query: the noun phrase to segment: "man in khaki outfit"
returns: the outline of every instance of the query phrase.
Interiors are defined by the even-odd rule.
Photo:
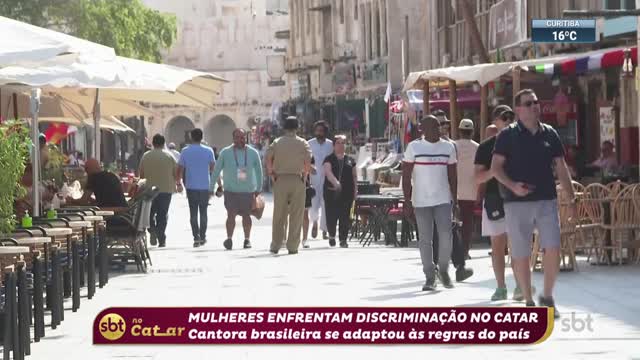
[[[300,242],[305,203],[306,188],[304,180],[310,171],[312,153],[308,142],[295,134],[299,126],[297,118],[292,116],[287,118],[284,124],[285,135],[275,140],[271,145],[267,153],[267,170],[274,183],[273,187],[274,201],[274,211],[272,229],[272,242],[270,248],[271,253],[277,254],[285,239],[289,254],[297,254]],[[285,230],[288,222],[288,236],[286,237]]]

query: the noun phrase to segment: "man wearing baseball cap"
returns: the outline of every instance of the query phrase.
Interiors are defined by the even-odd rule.
[[[458,127],[460,139],[455,141],[458,154],[457,170],[459,175],[458,186],[458,204],[460,211],[460,220],[462,220],[462,240],[464,247],[464,255],[466,259],[470,259],[469,252],[473,227],[473,212],[477,196],[477,187],[474,180],[474,161],[479,144],[472,139],[474,131],[474,124],[472,120],[468,119],[462,119]]]
[[[466,261],[465,250],[463,245],[458,237],[453,237],[451,259],[456,270],[456,281],[461,282],[467,279],[473,275],[473,270],[466,267]],[[442,140],[451,143],[454,147],[457,156],[459,155],[458,151],[457,143],[450,138],[451,121],[447,118],[446,113],[442,110],[437,110],[432,113],[438,120],[440,135]],[[439,239],[437,231],[434,231],[433,239],[434,257],[434,262],[438,264],[439,252],[434,250],[439,248]],[[457,202],[458,198],[453,198],[453,218],[458,217],[457,208],[458,210]],[[458,185],[456,189],[460,189]]]

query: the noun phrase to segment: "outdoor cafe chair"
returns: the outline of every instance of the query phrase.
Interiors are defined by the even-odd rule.
[[[628,246],[634,241],[634,237],[640,229],[640,212],[636,211],[636,207],[633,196],[637,186],[627,186],[616,196],[611,205],[610,213],[610,222],[604,224],[604,228],[611,232],[610,240],[600,246],[601,249],[611,251],[613,257],[617,257],[619,265],[622,265],[623,257],[623,248]],[[607,256],[607,261],[609,262],[613,259]]]
[[[147,260],[151,266],[151,260],[147,246],[147,230],[150,225],[150,215],[152,202],[159,192],[158,187],[152,187],[142,186],[134,198],[131,199],[127,213],[117,214],[111,217],[112,222],[107,225],[106,234],[107,245],[110,253],[110,259],[114,261],[119,259],[122,265],[127,264],[129,260],[133,260],[137,267],[138,271],[146,272],[147,268]]]
[[[2,272],[2,285],[0,299],[2,322],[3,359],[9,360],[11,352],[14,359],[21,360],[31,353],[30,342],[29,305],[28,284],[24,254],[29,252],[29,248],[19,246],[15,240],[10,238],[2,238],[0,242],[0,268]]]
[[[618,180],[608,184],[607,187],[610,191],[609,196],[613,198],[614,198],[624,189],[629,185],[619,180]]]
[[[46,295],[46,306],[51,312],[51,325],[52,329],[56,329],[64,319],[64,267],[64,262],[63,257],[65,252],[67,239],[72,233],[72,229],[60,227],[55,227],[50,223],[44,223],[27,228],[18,228],[13,231],[13,237],[16,238],[24,236],[37,237],[51,237],[52,242],[48,244],[42,244],[40,249],[43,255],[42,266],[42,277],[38,281],[42,280]],[[77,294],[72,308],[79,304],[79,288]],[[44,337],[44,328],[40,328],[40,337]]]
[[[606,243],[607,231],[604,226],[605,222],[609,221],[610,211],[610,190],[605,186],[599,183],[595,183],[587,186],[579,198],[580,222],[577,228],[582,240],[581,247],[588,250],[587,257],[588,262],[594,254],[596,259],[600,259],[603,253],[602,247]]]
[[[575,249],[575,243],[577,219],[571,216],[570,211],[572,204],[560,187],[558,187],[558,214],[560,225],[560,261],[562,269],[571,271],[574,270],[578,271]],[[540,241],[538,232],[536,232],[534,238],[533,249],[530,261],[531,269],[535,270],[536,265],[540,263],[541,269],[543,263],[541,259],[543,253],[540,247]]]

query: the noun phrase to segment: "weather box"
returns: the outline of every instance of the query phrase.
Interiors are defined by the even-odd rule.
[[[531,27],[531,38],[533,43],[592,43],[596,41],[596,21],[593,19],[533,19]]]

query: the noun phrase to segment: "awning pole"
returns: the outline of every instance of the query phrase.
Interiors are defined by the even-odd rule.
[[[101,141],[100,118],[100,106],[99,93],[99,89],[96,89],[95,101],[94,106],[94,157],[99,163],[101,160],[101,152],[100,154],[101,146]]]
[[[520,72],[520,68],[517,66],[513,68],[512,72],[512,76],[513,80],[512,79],[513,97],[512,99],[513,103],[513,109],[515,109],[517,105],[515,102],[515,96],[521,89],[520,90],[521,83]]]
[[[423,92],[423,116],[429,115],[430,113],[430,92],[429,94],[430,88],[430,84],[429,80],[424,81]]]
[[[637,63],[636,68],[635,79],[635,83],[636,87],[635,87],[637,99],[636,110],[637,121],[639,136],[640,140],[640,71]],[[638,56],[640,54],[640,15],[637,18],[637,46]],[[640,9],[640,0],[636,0],[636,9]],[[638,164],[640,168],[640,145],[639,147],[639,151]],[[637,59],[640,59],[640,56],[637,57]]]
[[[452,80],[449,80],[450,107],[451,133],[450,135],[452,140],[457,140],[458,136],[458,127],[459,121],[458,117],[457,100],[457,88],[456,81]]]
[[[485,131],[488,124],[488,109],[487,105],[488,95],[488,85],[484,84],[481,88],[480,112],[480,129],[479,127],[480,135],[480,139],[482,142],[485,138]]]
[[[40,101],[41,89],[35,88],[31,90],[30,106],[32,121],[32,140],[33,144],[32,149],[32,170],[33,178],[32,191],[33,207],[32,212],[33,212],[32,216],[36,217],[40,216],[40,194],[39,190],[40,168],[40,149],[39,140],[38,117],[40,105]]]

